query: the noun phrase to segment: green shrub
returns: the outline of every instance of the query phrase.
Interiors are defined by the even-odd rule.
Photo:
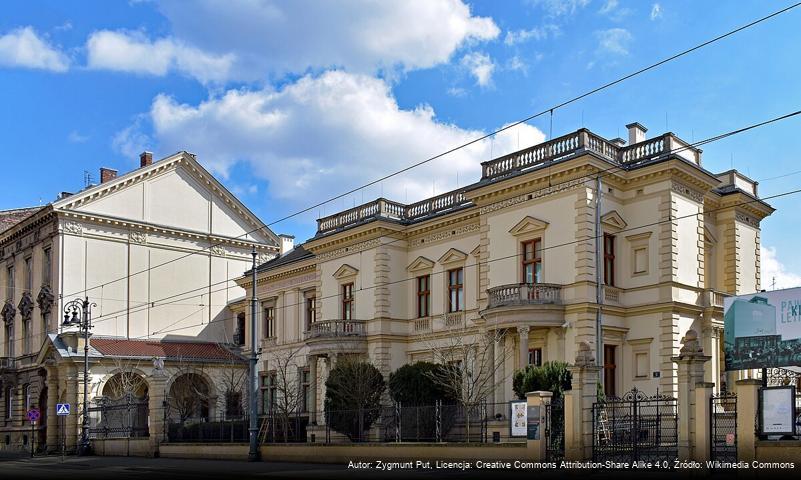
[[[383,376],[377,368],[370,363],[345,358],[340,360],[331,371],[326,382],[325,412],[332,429],[347,436],[354,442],[363,439],[364,433],[380,415],[380,400],[386,386]]]
[[[564,362],[552,361],[554,362],[547,362],[540,367],[529,365],[525,369],[519,370],[514,374],[513,381],[513,389],[518,398],[524,399],[527,392],[536,391],[548,391],[553,392],[555,398],[561,397],[563,392],[571,389],[572,374],[567,370],[568,364]]]
[[[428,362],[418,362],[404,365],[390,375],[388,387],[390,396],[394,402],[399,403],[403,406],[430,406],[435,404],[438,400],[444,403],[453,403],[447,392],[433,380],[433,375],[444,367],[440,365]]]

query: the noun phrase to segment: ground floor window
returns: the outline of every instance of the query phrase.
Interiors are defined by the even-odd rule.
[[[604,345],[603,367],[604,371],[604,392],[607,397],[612,396],[616,396],[615,380],[616,378],[616,345]]]
[[[542,366],[542,348],[530,348],[528,354],[528,364],[535,366]]]

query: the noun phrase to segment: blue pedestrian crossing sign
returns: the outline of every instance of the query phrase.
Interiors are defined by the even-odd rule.
[[[70,404],[68,403],[60,403],[56,405],[56,412],[58,416],[68,416],[70,413]]]

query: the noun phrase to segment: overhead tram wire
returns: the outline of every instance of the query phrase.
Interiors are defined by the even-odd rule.
[[[497,134],[525,123],[555,110],[566,106],[646,72],[754,26],[801,6],[801,2],[797,2],[701,43],[665,58],[615,80],[606,83],[537,113],[528,116],[491,132],[421,161],[320,202],[292,213],[266,224],[266,228],[308,212],[363,189],[374,185],[472,145],[492,137]],[[69,294],[62,295],[66,297],[84,294],[89,291],[124,280],[131,277],[206,251],[224,243],[220,242],[190,252],[184,255],[104,283]],[[247,236],[263,229],[259,227],[232,238],[237,239]]]
[[[718,135],[690,144],[672,150],[665,155],[678,153],[686,150],[717,141],[754,129],[777,122],[801,115],[801,109],[793,112]],[[161,306],[165,306],[173,304],[174,302],[158,303],[172,298],[179,297],[175,302],[186,300],[186,299],[230,289],[237,286],[230,286],[210,292],[207,289],[220,284],[231,282],[238,278],[242,278],[240,274],[239,276],[224,280],[166,297],[153,301],[149,305],[142,307],[137,307],[129,313],[136,313]],[[590,179],[600,178],[611,174],[611,171],[623,168],[623,165],[616,165],[597,173],[583,175],[576,178],[555,184],[554,187],[579,179]],[[595,239],[595,235],[581,240],[577,240],[562,244],[542,248],[543,250],[587,241]],[[786,194],[778,194],[776,195],[742,203],[744,204],[762,201],[772,198],[778,198]],[[103,321],[101,317],[107,317],[122,314],[128,310],[119,310],[97,317]],[[203,293],[188,297],[181,297],[184,295],[202,289]],[[519,256],[519,254],[499,258],[492,261],[503,260]],[[657,223],[643,225],[629,229],[642,228],[658,224],[663,222],[655,222]],[[281,308],[300,305],[300,303],[295,304],[281,306]],[[322,297],[320,300],[337,297],[339,295],[335,295],[330,297]],[[354,291],[361,291],[361,288]],[[403,281],[410,280],[405,278]],[[392,243],[399,240],[394,240]],[[374,286],[367,289],[376,287]]]

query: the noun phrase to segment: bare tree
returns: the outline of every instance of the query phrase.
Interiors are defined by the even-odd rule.
[[[179,357],[177,361],[178,371],[168,393],[168,406],[171,412],[175,413],[179,419],[181,424],[192,418],[200,418],[209,416],[211,393],[211,387],[205,379],[205,364],[192,362]]]
[[[225,414],[227,418],[231,418],[242,417],[247,408],[248,402],[246,392],[248,370],[241,364],[232,359],[224,368],[221,378],[221,384],[224,389],[226,406]]]
[[[146,397],[148,393],[146,380],[142,375],[138,373],[141,361],[140,359],[130,359],[117,357],[113,359],[116,373],[109,380],[104,387],[101,395],[112,400],[120,399],[129,394],[140,399]]]
[[[505,330],[483,330],[465,326],[449,330],[445,335],[433,335],[425,340],[428,348],[432,353],[433,361],[447,367],[428,372],[431,379],[461,405],[465,412],[467,436],[468,442],[470,438],[470,414],[482,405],[487,399],[491,397],[502,381],[496,379],[496,372],[503,368],[506,358],[506,349],[500,349],[501,354],[496,356],[495,345],[506,337]]]
[[[288,441],[292,425],[291,419],[298,414],[302,406],[303,398],[303,391],[301,387],[300,370],[303,366],[303,359],[300,354],[302,346],[297,346],[271,351],[268,355],[268,367],[270,371],[272,385],[275,393],[270,404],[271,411],[264,414],[270,414],[272,418],[277,418],[282,429],[284,442]]]

